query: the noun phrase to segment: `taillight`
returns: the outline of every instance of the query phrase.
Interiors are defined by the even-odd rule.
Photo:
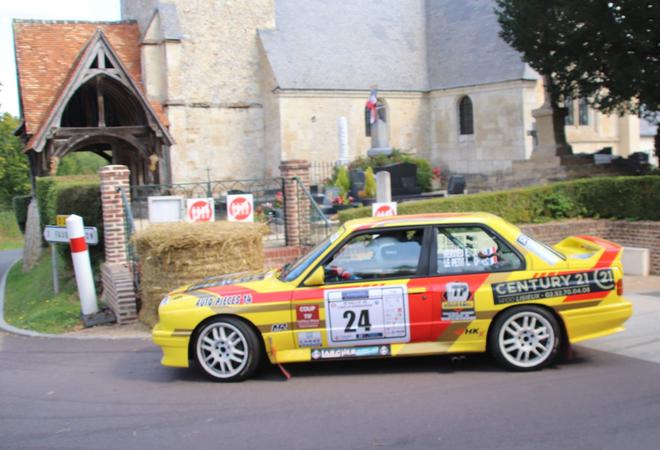
[[[622,296],[624,294],[623,279],[623,277],[616,282],[616,286],[617,294],[618,296]]]

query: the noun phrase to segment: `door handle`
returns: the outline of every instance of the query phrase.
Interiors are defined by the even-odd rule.
[[[408,291],[409,294],[422,294],[427,293],[427,288],[423,287],[413,287],[415,288],[410,288]]]

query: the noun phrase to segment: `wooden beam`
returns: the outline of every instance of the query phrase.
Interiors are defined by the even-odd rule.
[[[104,135],[127,136],[136,137],[147,136],[151,131],[148,126],[144,125],[145,126],[129,126],[107,127],[63,127],[55,129],[49,138],[66,139],[70,137],[77,137],[85,135]]]
[[[98,76],[96,79],[96,92],[97,96],[98,116],[98,127],[105,127],[106,124],[105,119],[105,107],[103,93],[103,84],[102,77]]]

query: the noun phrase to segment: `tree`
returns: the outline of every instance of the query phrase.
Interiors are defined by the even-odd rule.
[[[22,147],[20,141],[13,133],[18,125],[18,121],[8,113],[4,113],[0,118],[0,207],[5,208],[11,204],[11,200],[14,196],[27,194],[30,192],[29,169],[27,157],[21,151]]]
[[[594,108],[605,113],[638,114],[654,122],[660,128],[656,111],[660,111],[660,4],[655,0],[497,0],[496,13],[502,29],[500,35],[511,46],[522,53],[524,61],[547,77],[549,94],[554,108],[567,97],[583,97]],[[656,154],[660,155],[659,135],[656,135]]]

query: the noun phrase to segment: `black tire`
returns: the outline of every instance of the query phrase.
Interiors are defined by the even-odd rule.
[[[549,365],[556,359],[562,338],[561,329],[556,318],[544,308],[532,305],[510,308],[497,317],[489,332],[488,345],[491,354],[500,365],[509,370],[518,371],[528,371],[539,370]]]
[[[204,375],[214,381],[227,382],[243,381],[251,376],[259,366],[262,359],[262,353],[259,339],[251,327],[241,320],[233,317],[218,317],[206,323],[195,333],[193,351],[195,362]]]

